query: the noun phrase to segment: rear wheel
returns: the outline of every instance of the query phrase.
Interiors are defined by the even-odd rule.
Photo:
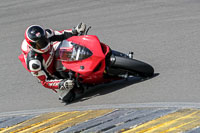
[[[141,61],[140,61],[133,59],[123,56],[115,55],[115,60],[113,64],[112,63],[112,68],[117,69],[120,71],[126,71],[130,74],[136,76],[145,77],[149,77],[153,76],[154,72],[154,70],[152,66],[148,64]]]

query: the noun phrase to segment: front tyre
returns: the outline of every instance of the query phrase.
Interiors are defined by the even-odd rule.
[[[67,104],[71,103],[75,98],[75,94],[74,91],[70,90],[62,99],[62,101],[66,103]]]

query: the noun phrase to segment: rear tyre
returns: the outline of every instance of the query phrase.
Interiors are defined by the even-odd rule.
[[[125,57],[119,56],[115,56],[115,61],[113,65],[114,68],[116,68],[126,71],[126,70],[132,75],[137,76],[139,75],[141,77],[149,77],[153,76],[154,72],[154,70],[152,66],[146,63],[133,59]]]

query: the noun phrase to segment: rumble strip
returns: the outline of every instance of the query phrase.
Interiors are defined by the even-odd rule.
[[[0,116],[0,133],[29,133],[31,132],[36,133],[41,132],[39,133],[61,132],[61,133],[80,132],[106,132],[108,133],[113,132],[136,133],[150,133],[187,132],[200,132],[200,109],[194,109],[162,108],[152,108],[138,108],[116,109],[104,109],[76,111],[41,113],[43,114],[26,114],[7,116]]]

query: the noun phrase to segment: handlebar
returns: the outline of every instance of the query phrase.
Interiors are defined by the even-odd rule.
[[[87,29],[86,27],[86,31],[82,33],[79,34],[81,35],[87,35],[89,30],[91,29],[91,27],[90,25]]]
[[[88,33],[88,32],[91,28],[91,26],[89,26],[86,31],[85,34],[86,36]]]

